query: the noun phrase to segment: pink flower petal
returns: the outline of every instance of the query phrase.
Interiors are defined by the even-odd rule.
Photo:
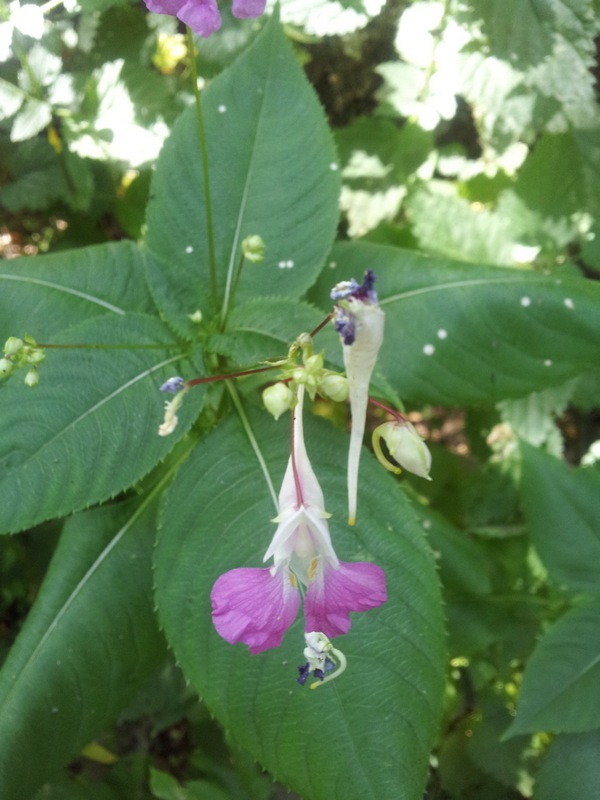
[[[264,11],[266,3],[266,0],[233,0],[232,10],[233,14],[236,18],[252,18],[260,16]]]
[[[155,13],[167,14],[176,16],[187,25],[198,35],[206,38],[220,28],[221,19],[216,0],[144,0],[149,10]]]
[[[368,562],[350,563],[340,562],[339,569],[334,568],[325,562],[308,588],[304,599],[305,631],[319,631],[330,637],[347,633],[351,625],[349,613],[369,610],[377,607],[387,601],[385,573],[379,566]]]
[[[289,574],[285,569],[272,576],[269,568],[238,568],[225,573],[218,578],[211,591],[212,612],[213,622],[219,635],[229,643],[234,644],[241,641],[248,645],[252,654],[256,654],[271,648],[280,646],[285,632],[295,619],[300,605],[300,594],[298,588],[292,585]]]

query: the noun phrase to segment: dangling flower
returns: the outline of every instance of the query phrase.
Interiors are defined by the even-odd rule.
[[[263,560],[274,559],[271,568],[244,568],[234,569],[220,576],[215,583],[211,592],[214,625],[221,636],[230,643],[244,642],[254,654],[280,645],[285,632],[295,619],[301,602],[300,585],[307,587],[304,598],[305,630],[322,632],[327,638],[346,633],[352,625],[348,613],[369,610],[386,602],[385,574],[381,568],[371,563],[345,563],[338,560],[330,538],[322,491],[308,458],[304,442],[302,419],[304,388],[301,384],[298,390],[298,402],[294,410],[293,447],[279,496],[278,527]]]
[[[391,455],[399,465],[408,471],[431,481],[429,474],[431,467],[431,453],[413,425],[407,420],[401,419],[397,421],[389,421],[376,428],[373,433],[373,446],[376,457],[385,468],[392,472],[398,473],[402,470],[390,462],[383,453],[380,441],[384,440]]]
[[[155,13],[171,15],[175,16],[190,28],[195,34],[207,38],[221,27],[221,18],[216,0],[144,0],[148,9]],[[237,18],[251,18],[260,16],[264,11],[267,0],[233,0],[232,9],[233,15]]]
[[[385,314],[379,306],[377,295],[374,289],[375,275],[371,269],[365,273],[363,284],[359,285],[354,279],[337,284],[331,292],[331,299],[338,301],[334,309],[333,321],[342,341],[344,362],[349,385],[349,391],[352,420],[352,428],[348,459],[348,486],[349,524],[354,525],[356,516],[358,475],[361,449],[364,433],[370,380],[383,339]]]

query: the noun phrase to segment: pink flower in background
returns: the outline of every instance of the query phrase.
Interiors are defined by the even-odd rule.
[[[149,10],[155,13],[173,15],[179,19],[198,35],[207,38],[221,27],[221,18],[216,0],[145,0],[145,4]],[[233,15],[238,18],[251,18],[260,16],[264,11],[266,0],[233,0],[232,9]]]
[[[220,576],[214,584],[211,594],[213,622],[219,634],[230,643],[244,642],[254,654],[280,645],[286,630],[293,622],[299,609],[301,598],[299,584],[307,586],[304,599],[305,631],[318,631],[330,638],[347,632],[352,624],[348,613],[372,609],[386,602],[385,574],[380,567],[367,562],[345,563],[338,560],[331,542],[322,491],[308,458],[303,437],[302,412],[304,389],[301,385],[294,415],[293,447],[279,496],[278,527],[263,560],[274,559],[272,568],[244,568],[234,569]]]

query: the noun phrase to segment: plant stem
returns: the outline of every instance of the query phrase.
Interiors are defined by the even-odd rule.
[[[279,510],[277,497],[266,463],[246,414],[235,386],[230,380],[226,380],[225,383],[237,412],[243,427],[258,461],[262,471],[274,504],[277,511]]]
[[[277,366],[273,365],[241,371],[224,375],[215,375],[207,376],[186,381],[186,385],[190,386],[238,378],[269,371],[277,368]]]
[[[195,56],[195,47],[191,29],[186,26],[189,64],[192,78],[200,145],[203,174],[208,251],[211,291],[211,298],[215,311],[218,310],[218,298],[216,264],[215,256],[211,193],[210,188],[208,155],[200,95],[198,84],[198,77]]]

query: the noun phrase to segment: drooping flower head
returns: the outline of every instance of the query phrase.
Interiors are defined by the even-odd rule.
[[[301,587],[305,587],[304,598],[305,630],[322,632],[326,637],[334,637],[348,632],[351,625],[349,613],[368,610],[377,607],[386,601],[385,575],[381,568],[371,563],[346,563],[339,561],[332,545],[322,491],[307,455],[303,436],[302,413],[304,390],[302,384],[298,390],[298,401],[293,413],[293,446],[279,496],[279,515],[273,520],[279,524],[263,560],[274,559],[271,568],[238,568],[225,573],[217,579],[211,592],[213,622],[218,633],[229,643],[245,642],[253,655],[280,645],[286,630],[294,621],[301,603]]]
[[[370,380],[383,339],[385,314],[380,308],[374,285],[376,279],[372,270],[367,270],[362,285],[354,279],[337,284],[331,292],[331,297],[335,302],[333,321],[342,341],[344,362],[349,385],[349,392],[352,421],[352,428],[348,459],[348,487],[349,523],[354,525],[356,516],[358,476],[360,455],[364,433]]]
[[[431,467],[431,454],[424,441],[410,421],[403,419],[385,422],[373,431],[373,446],[376,457],[390,472],[401,473],[400,467],[421,477],[431,480],[429,474]],[[381,447],[381,438],[385,441],[390,454],[400,466],[396,466],[389,461],[384,454]]]
[[[144,0],[148,9],[154,13],[165,14],[175,16],[190,28],[193,32],[202,37],[209,37],[221,27],[221,17],[216,0]],[[233,0],[232,9],[233,15],[237,18],[252,18],[260,16],[264,11],[267,0]]]

